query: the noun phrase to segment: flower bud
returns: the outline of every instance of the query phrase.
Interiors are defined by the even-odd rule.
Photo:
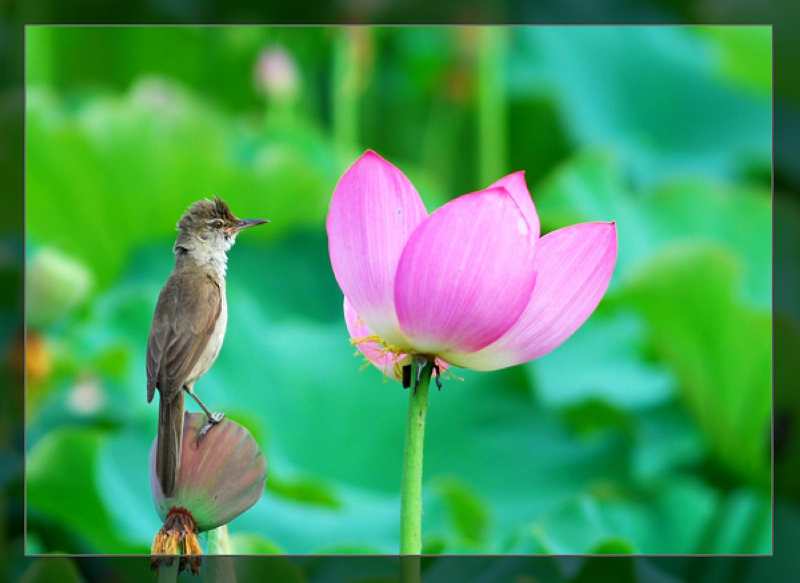
[[[299,76],[295,60],[287,50],[279,46],[264,49],[261,53],[255,66],[255,84],[260,93],[272,98],[292,100],[296,95],[299,87]]]
[[[41,329],[55,322],[79,304],[87,295],[92,284],[92,275],[85,266],[60,252],[50,248],[41,248],[30,259],[27,270],[27,319],[29,327]]]

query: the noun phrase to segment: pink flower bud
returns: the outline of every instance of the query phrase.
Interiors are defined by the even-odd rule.
[[[281,46],[273,46],[262,51],[257,61],[255,71],[255,82],[257,90],[267,96],[278,99],[290,99],[295,96],[299,88],[299,75],[296,62],[290,53]]]

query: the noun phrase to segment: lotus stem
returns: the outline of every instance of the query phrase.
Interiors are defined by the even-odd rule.
[[[484,188],[496,180],[496,176],[503,176],[507,170],[507,131],[508,117],[505,78],[506,30],[501,27],[479,27],[478,34],[478,77],[479,81],[478,100],[479,146],[479,175],[480,183]]]
[[[208,555],[228,555],[232,554],[230,540],[227,527],[227,523],[208,532]]]
[[[420,556],[402,556],[399,558],[400,562],[400,583],[421,583],[421,573]]]
[[[359,133],[359,102],[360,86],[363,74],[358,53],[360,38],[366,32],[354,27],[344,27],[338,31],[334,42],[333,59],[333,129],[334,139],[340,149],[347,152],[357,146]]]
[[[408,411],[403,461],[401,496],[400,555],[419,555],[421,551],[421,536],[423,449],[426,413],[428,402],[428,392],[433,366],[433,361],[422,364],[418,363],[422,368],[418,384],[412,379],[411,393]],[[418,372],[412,369],[412,377]]]

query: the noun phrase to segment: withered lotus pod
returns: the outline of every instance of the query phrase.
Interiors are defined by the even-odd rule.
[[[267,474],[267,462],[257,443],[245,427],[228,419],[216,424],[198,442],[197,435],[206,420],[205,414],[185,412],[183,442],[177,483],[174,494],[168,498],[164,496],[155,473],[156,439],[150,451],[150,477],[151,489],[156,509],[160,517],[165,521],[171,509],[180,508],[191,514],[199,532],[207,531],[228,523],[255,504],[263,493]]]
[[[156,438],[150,451],[149,468],[151,489],[156,511],[165,524],[156,536],[152,550],[152,555],[202,555],[197,537],[197,533],[214,529],[226,524],[254,505],[264,490],[267,472],[267,461],[254,439],[246,428],[228,419],[216,424],[198,440],[198,433],[207,420],[204,414],[186,412],[178,477],[174,495],[165,498],[155,472]],[[188,562],[193,572],[199,572],[199,558]],[[158,561],[154,557],[153,568],[158,567]],[[185,568],[183,559],[180,567]]]

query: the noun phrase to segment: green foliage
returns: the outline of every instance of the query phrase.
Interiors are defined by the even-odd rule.
[[[20,579],[18,583],[46,583],[52,581],[62,581],[65,583],[78,583],[82,580],[73,559],[69,558],[57,558],[48,560],[40,560],[36,561],[28,568]]]
[[[487,53],[476,54],[474,30],[454,28],[336,30],[332,29],[31,29],[29,35],[27,214],[31,262],[51,248],[84,266],[98,285],[54,323],[43,317],[41,329],[56,364],[42,386],[28,386],[28,483],[29,545],[42,552],[147,553],[158,526],[146,468],[158,411],[145,400],[144,346],[158,292],[172,266],[173,227],[184,208],[198,198],[220,195],[242,216],[270,218],[270,226],[242,235],[229,257],[229,330],[219,360],[195,388],[205,401],[248,427],[270,460],[267,487],[259,503],[230,524],[231,542],[238,553],[394,553],[397,549],[400,471],[407,392],[355,357],[342,320],[342,297],[330,268],[324,225],[330,195],[341,173],[363,149],[373,148],[404,170],[432,210],[454,195],[488,186],[480,173],[525,170],[545,232],[580,221],[617,221],[620,255],[608,295],[590,320],[557,350],[534,362],[492,374],[463,371],[430,396],[425,454],[423,540],[426,553],[613,554],[770,553],[769,487],[771,251],[769,182],[770,108],[763,81],[770,65],[763,29],[512,29]],[[602,580],[595,559],[475,560],[467,569],[443,560],[423,564],[425,581],[531,580],[560,582]],[[255,91],[251,74],[260,49],[279,43],[296,59],[302,87],[298,100],[280,103]],[[252,564],[238,558],[218,569],[235,569],[239,580],[350,581],[329,562]],[[650,562],[619,558],[619,581],[680,581]],[[388,581],[398,566],[385,557],[373,557],[352,574],[366,581]],[[504,152],[484,161],[487,144],[500,143]],[[794,533],[795,515],[775,526]],[[482,93],[487,78],[507,85]],[[796,332],[788,322],[778,332],[794,339]]]
[[[665,371],[642,361],[642,321],[647,327],[651,350],[676,374],[680,392],[721,462],[734,472],[765,488],[770,482],[768,441],[771,398],[771,361],[770,326],[771,286],[770,205],[766,195],[751,188],[732,189],[696,180],[664,185],[637,197],[624,185],[614,159],[602,154],[586,154],[558,170],[535,197],[541,216],[550,218],[549,229],[584,220],[616,218],[620,252],[610,296],[612,312],[605,321],[596,316],[559,350],[527,366],[542,378],[545,396],[563,386],[569,397],[560,392],[558,401],[597,394],[608,401],[629,406],[650,398],[654,403],[669,396],[663,385],[673,383]],[[589,358],[585,369],[563,381],[565,362]]]
[[[285,554],[285,552],[276,545],[258,535],[246,533],[237,533],[230,537],[231,548],[236,549],[236,552],[243,555],[258,555]]]
[[[435,487],[443,497],[443,501],[457,533],[465,543],[479,549],[485,542],[489,521],[488,511],[485,502],[474,492],[454,478],[439,480]]]
[[[578,407],[594,399],[611,407],[625,409],[639,409],[660,404],[673,397],[674,380],[668,368],[648,358],[646,333],[643,322],[634,313],[609,314],[599,311],[575,333],[563,347],[536,361],[523,365],[535,381],[538,396],[548,405],[561,407],[570,406]],[[590,418],[595,407],[590,406],[580,413]],[[577,360],[582,364],[578,369],[570,366]]]
[[[305,478],[289,479],[288,480],[272,474],[266,487],[276,494],[283,497],[307,504],[314,504],[327,507],[336,508],[340,506],[340,502],[333,496],[331,489],[320,484],[318,479]]]
[[[769,437],[771,405],[771,314],[744,305],[733,296],[735,264],[729,254],[701,247],[676,246],[668,249],[632,282],[626,297],[642,313],[652,329],[657,350],[679,375],[684,398],[703,429],[712,447],[728,467],[768,489],[770,484],[769,455]]]
[[[589,29],[552,27],[524,28],[517,37],[519,49],[512,58],[512,88],[516,94],[554,93],[563,113],[563,122],[572,138],[585,145],[612,150],[626,160],[627,170],[635,182],[648,186],[671,176],[711,175],[733,179],[745,174],[749,163],[768,164],[771,152],[771,109],[766,95],[741,91],[742,76],[750,83],[760,83],[771,68],[771,55],[766,41],[770,31],[765,27],[756,33],[755,51],[748,43],[748,59],[742,65],[735,84],[729,83],[719,71],[734,58],[725,59],[724,66],[716,56],[719,44],[725,49],[741,41],[742,29],[729,29],[721,35],[727,39],[717,45],[682,28],[663,28],[656,35],[645,27],[593,27]]]
[[[291,226],[321,223],[326,213],[329,194],[336,182],[338,165],[315,131],[298,126],[291,134],[279,128],[258,136],[173,83],[155,79],[143,79],[124,97],[97,97],[70,107],[46,91],[32,90],[28,100],[28,136],[32,145],[28,152],[28,186],[34,194],[28,203],[30,235],[46,240],[91,266],[103,286],[114,279],[136,244],[166,235],[192,200],[220,195],[241,215],[281,217],[271,228],[277,234]]]
[[[29,457],[27,465],[27,475],[29,482],[27,494],[32,507],[45,514],[52,520],[66,525],[99,552],[111,553],[116,552],[123,553],[132,552],[133,547],[125,543],[123,533],[117,532],[110,522],[107,509],[100,498],[100,491],[95,484],[95,476],[97,452],[102,442],[102,434],[96,430],[88,429],[64,428],[52,432],[42,439]]]
[[[685,179],[666,181],[651,189],[636,192],[624,180],[619,156],[605,151],[586,151],[557,169],[533,196],[545,230],[552,230],[580,221],[613,220],[618,224],[619,254],[613,284],[619,286],[666,244],[688,239],[694,244],[713,243],[732,249],[744,264],[740,291],[748,301],[767,310],[771,305],[771,249],[769,233],[771,226],[771,207],[767,189],[728,184],[708,179]]]
[[[712,45],[717,61],[721,62],[720,73],[724,78],[728,78],[744,86],[757,91],[764,95],[770,95],[772,88],[772,77],[768,68],[758,65],[770,61],[772,52],[772,31],[766,27],[740,27],[724,30],[718,27],[708,27],[697,30],[701,34],[710,36],[715,41]]]

